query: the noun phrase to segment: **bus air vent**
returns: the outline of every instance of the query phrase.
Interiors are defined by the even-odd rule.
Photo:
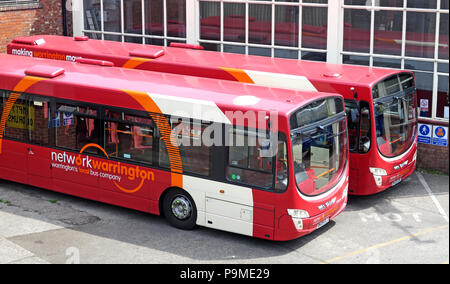
[[[13,39],[12,43],[28,45],[41,45],[45,43],[45,41],[43,38],[35,39],[37,38],[22,37],[18,37],[20,38]]]
[[[160,57],[164,55],[165,53],[166,52],[162,49],[142,48],[140,49],[136,49],[130,52],[129,55],[132,57],[138,57],[155,59]]]
[[[29,76],[34,76],[48,78],[54,78],[64,74],[65,71],[64,68],[53,66],[37,65],[25,70],[25,74]]]
[[[328,73],[324,73],[323,76],[329,78],[337,78],[341,77],[341,74],[339,73],[330,72]]]
[[[89,37],[87,36],[75,36],[74,39],[74,41],[88,41],[89,39]]]
[[[76,61],[77,63],[93,65],[108,67],[113,67],[114,65],[114,63],[109,61],[100,60],[84,58],[77,58]]]
[[[188,44],[184,43],[171,42],[170,45],[170,47],[184,48],[189,49],[204,50],[204,47],[199,45]]]

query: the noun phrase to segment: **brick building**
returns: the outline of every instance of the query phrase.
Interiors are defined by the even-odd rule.
[[[0,53],[6,52],[6,45],[14,38],[18,36],[42,34],[51,34],[58,35],[71,34],[71,13],[66,13],[67,10],[62,8],[66,1],[56,0],[0,0]],[[66,28],[64,28],[64,21],[66,24]],[[63,18],[67,16],[66,20]]]

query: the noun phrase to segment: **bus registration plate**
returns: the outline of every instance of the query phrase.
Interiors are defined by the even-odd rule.
[[[323,226],[329,222],[329,218],[326,218],[326,219],[317,224],[317,229],[321,228]]]
[[[402,181],[402,178],[400,178],[398,179],[393,182],[392,181],[392,186],[394,186],[398,184]]]

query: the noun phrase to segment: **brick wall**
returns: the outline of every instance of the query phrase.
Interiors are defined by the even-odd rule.
[[[417,167],[428,170],[432,170],[441,172],[449,174],[449,147],[442,147],[438,146],[421,144],[419,143],[417,160],[418,159]]]
[[[40,34],[63,35],[62,13],[61,0],[40,0],[40,4],[33,4],[5,6],[0,5],[0,53],[6,52],[6,45],[14,38],[20,36],[24,36]]]

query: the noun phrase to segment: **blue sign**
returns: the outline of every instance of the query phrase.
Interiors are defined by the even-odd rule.
[[[431,128],[432,130],[432,126],[427,124],[420,124],[419,122],[418,141],[420,143],[427,144],[431,144],[432,133]]]
[[[433,145],[442,146],[446,147],[448,143],[448,127],[438,126],[433,126],[433,136],[432,143]]]

